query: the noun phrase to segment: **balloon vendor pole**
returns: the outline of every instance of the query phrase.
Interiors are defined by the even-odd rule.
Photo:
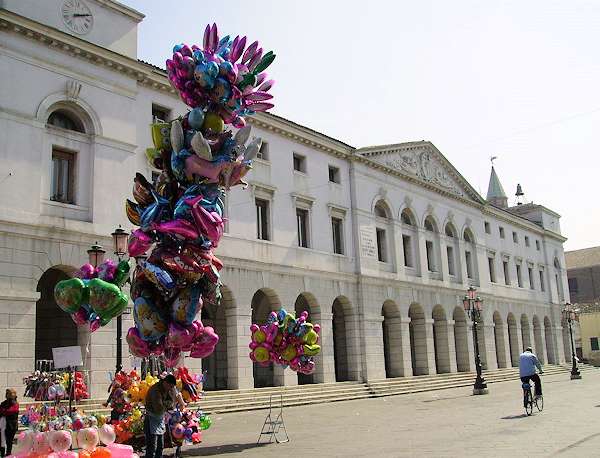
[[[69,415],[71,415],[72,411],[73,395],[74,387],[72,373],[72,368],[70,365],[68,368],[69,380],[68,378],[69,394]]]

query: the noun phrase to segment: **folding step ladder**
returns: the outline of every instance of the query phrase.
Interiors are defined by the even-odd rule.
[[[258,438],[257,444],[261,444],[262,436],[269,436],[269,441],[263,443],[272,443],[274,438],[277,443],[285,443],[290,441],[283,418],[283,394],[279,394],[277,395],[270,395],[269,410]],[[273,398],[279,396],[279,408],[275,407],[278,412],[274,420],[275,413],[273,410]],[[284,433],[285,438],[282,437]]]

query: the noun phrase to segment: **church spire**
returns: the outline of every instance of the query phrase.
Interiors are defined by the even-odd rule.
[[[489,203],[502,208],[508,208],[508,200],[504,190],[497,175],[492,162],[492,166],[486,199]]]

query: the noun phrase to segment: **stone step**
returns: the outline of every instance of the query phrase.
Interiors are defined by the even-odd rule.
[[[269,387],[253,389],[212,391],[206,392],[200,402],[192,403],[191,407],[201,408],[207,412],[229,412],[269,408],[269,397],[283,395],[284,406],[300,405],[383,396],[406,394],[467,386],[472,385],[475,377],[475,372],[453,373],[383,379],[370,381],[366,384],[354,381],[278,387]],[[518,376],[518,368],[506,368],[496,370],[484,371],[483,375],[488,383],[515,380]],[[89,399],[76,404],[89,412],[109,414],[111,410],[102,406],[103,399]],[[572,366],[545,365],[544,369],[547,376],[562,373],[568,374]],[[598,370],[595,366],[580,364],[579,369],[583,372]],[[40,402],[23,403],[20,411],[24,411],[26,405],[42,403]]]

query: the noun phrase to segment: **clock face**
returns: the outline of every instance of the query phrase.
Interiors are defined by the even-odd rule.
[[[86,34],[92,29],[93,23],[93,17],[91,11],[87,5],[80,0],[65,0],[62,7],[62,15],[65,25],[72,31],[78,34]]]

